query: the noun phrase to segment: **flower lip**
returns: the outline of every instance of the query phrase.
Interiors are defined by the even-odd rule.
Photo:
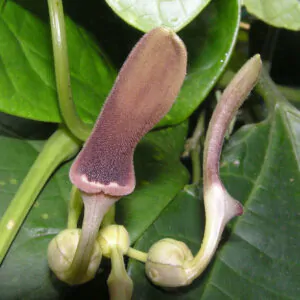
[[[113,88],[105,103],[92,132],[84,147],[75,160],[70,171],[70,181],[85,193],[98,193],[102,192],[114,196],[120,196],[129,194],[135,189],[135,179],[133,163],[133,154],[136,146],[140,140],[171,108],[178,94],[186,74],[187,56],[184,44],[174,32],[163,28],[157,28],[144,35],[131,52],[120,71]]]
[[[75,174],[70,173],[70,178],[72,183],[75,185],[82,191],[89,194],[94,194],[103,192],[103,193],[114,196],[121,196],[130,194],[134,189],[135,187],[135,177],[133,176],[128,176],[129,180],[131,180],[126,183],[128,184],[123,185],[123,186],[118,183],[113,181],[108,183],[109,184],[104,184],[100,182],[93,181],[89,181],[86,175],[85,174],[81,175]]]

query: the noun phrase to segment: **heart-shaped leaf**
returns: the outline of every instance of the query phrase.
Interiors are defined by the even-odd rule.
[[[300,30],[300,4],[298,0],[245,0],[243,2],[249,12],[265,22],[273,26],[285,28],[291,30]]]
[[[52,55],[50,32],[49,27],[19,5],[8,2],[0,19],[0,62],[3,67],[0,70],[0,110],[15,115],[42,121],[61,122],[57,101]],[[225,1],[215,0],[181,33],[189,54],[189,64],[188,73],[181,92],[170,113],[161,121],[160,126],[180,123],[188,117],[198,106],[202,102],[213,86],[228,62],[237,34],[240,10],[239,1],[235,0]],[[115,74],[107,63],[93,39],[82,29],[67,18],[66,23],[73,95],[77,110],[82,119],[89,123],[93,123],[97,116],[113,82]]]
[[[61,122],[61,117],[59,112],[55,81],[50,29],[49,25],[46,25],[36,17],[17,4],[9,1],[0,17],[0,111],[14,115],[37,120],[53,122]],[[89,124],[94,122],[113,83],[115,76],[115,72],[104,58],[92,37],[82,28],[74,24],[70,19],[66,17],[66,26],[70,65],[71,78],[74,100],[80,117]]]
[[[240,14],[240,6],[239,1],[235,0],[224,1],[216,0],[211,2],[208,6],[196,19],[180,32],[180,36],[186,45],[188,53],[188,72],[184,84],[176,101],[171,110],[159,124],[162,125],[176,124],[186,119],[203,101],[213,87],[227,64],[233,49],[236,39],[239,26]]]
[[[171,29],[175,31],[178,31],[184,27],[196,17],[205,7],[211,0],[195,0],[191,1],[171,0],[167,1],[159,0],[155,1],[141,0],[125,1],[127,0],[106,0],[107,4],[126,22],[142,31],[147,32],[153,28],[163,26]]]

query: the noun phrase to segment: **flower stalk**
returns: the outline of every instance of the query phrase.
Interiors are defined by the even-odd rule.
[[[241,204],[229,195],[221,181],[219,173],[219,160],[226,131],[231,121],[235,116],[238,110],[256,83],[260,74],[262,66],[261,60],[259,55],[255,55],[243,66],[230,83],[223,93],[218,103],[210,121],[206,138],[204,149],[203,184],[204,194],[204,202],[206,218],[204,237],[199,251],[195,257],[191,257],[190,251],[185,244],[169,239],[162,240],[153,245],[149,251],[148,259],[146,263],[146,274],[155,284],[166,287],[184,286],[189,284],[203,272],[211,260],[217,248],[226,224],[234,217],[243,213],[243,208]],[[156,248],[163,253],[169,252],[168,257],[175,257],[166,261],[160,259],[160,255],[156,253]]]
[[[69,274],[68,279],[68,283],[72,285],[82,283],[82,277],[87,271],[89,265],[93,250],[101,223],[104,216],[115,202],[120,198],[107,195],[103,193],[94,195],[90,194],[82,193],[82,195],[84,206],[84,217],[83,221],[82,230],[76,252],[74,257],[70,268],[67,273]]]
[[[73,185],[71,191],[71,193],[68,208],[68,217],[67,228],[70,229],[76,229],[79,218],[83,207],[83,204],[80,191]]]
[[[186,271],[188,275],[188,280],[193,280],[201,274],[209,263],[216,250],[225,226],[234,216],[241,215],[243,211],[242,205],[236,200],[229,195],[220,179],[219,170],[219,160],[226,131],[231,121],[246,98],[255,85],[260,75],[262,65],[261,60],[259,55],[255,55],[242,67],[224,91],[219,102],[216,107],[209,124],[204,150],[203,178],[204,200],[206,219],[204,237],[200,250],[193,260],[186,265]]]
[[[111,251],[111,259],[112,267],[111,272],[107,281],[109,289],[110,299],[113,300],[130,300],[132,297],[133,287],[133,283],[130,277],[126,271],[124,263],[124,259],[122,251],[117,247],[113,247]]]
[[[133,283],[126,271],[124,263],[124,254],[128,253],[130,242],[129,235],[127,231],[124,226],[113,224],[115,225],[110,225],[101,229],[97,240],[100,247],[104,256],[110,258],[112,267],[111,272],[107,281],[109,289],[110,299],[114,300],[125,299],[123,300],[131,299],[133,287]]]

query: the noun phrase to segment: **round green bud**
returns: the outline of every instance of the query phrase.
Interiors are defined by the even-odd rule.
[[[95,242],[90,262],[85,274],[82,274],[78,282],[74,282],[70,269],[79,241],[81,230],[79,229],[66,229],[61,232],[55,237],[51,241],[48,247],[48,263],[50,268],[60,280],[67,283],[71,285],[76,284],[80,284],[84,283],[93,279],[99,267],[101,261],[102,255],[100,246]]]
[[[187,285],[191,283],[185,270],[184,265],[187,262],[193,260],[193,256],[190,250],[185,243],[169,238],[165,238],[152,245],[148,253],[148,256],[145,267],[145,270],[148,277],[153,283],[159,286],[166,287],[176,287],[183,286]]]
[[[111,254],[111,251],[112,247],[116,247],[116,246],[121,250],[123,254],[126,254],[129,248],[130,244],[130,240],[129,235],[127,231],[124,226],[113,224],[115,225],[111,225],[107,226],[100,230],[98,237],[98,242],[101,248],[103,255],[104,256],[110,258]]]

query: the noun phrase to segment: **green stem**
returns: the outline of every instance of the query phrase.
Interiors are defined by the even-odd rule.
[[[0,224],[0,264],[1,264],[11,244],[24,220],[36,198],[55,169],[64,161],[76,154],[80,147],[79,142],[72,137],[70,135],[65,129],[58,129],[49,139],[35,161],[10,204],[2,218]]]
[[[70,79],[66,34],[62,1],[60,0],[48,0],[48,5],[50,18],[52,37],[53,48],[57,90],[60,109],[65,123],[70,131],[80,140],[85,141],[89,137],[92,127],[84,123],[77,114],[75,106],[73,102]]]
[[[131,258],[137,260],[141,262],[146,263],[148,255],[149,254],[136,249],[130,247],[127,252],[126,255]]]
[[[201,149],[200,144],[197,144],[195,148],[191,151],[192,172],[192,184],[199,184],[201,180],[201,164],[200,155]]]
[[[185,145],[185,150],[182,155],[182,157],[186,157],[190,156],[192,164],[192,180],[193,184],[199,184],[201,179],[201,162],[200,158],[201,146],[201,138],[204,132],[205,128],[205,112],[201,112],[198,118],[197,123],[192,136],[187,141]]]
[[[111,257],[112,269],[107,282],[109,288],[110,300],[127,300],[131,299],[132,295],[133,287],[133,283],[131,279],[127,273],[125,268],[123,255],[121,250],[117,247],[112,247]]]
[[[116,208],[114,204],[108,211],[105,215],[101,224],[102,227],[105,227],[110,225],[115,224],[115,216]]]
[[[82,211],[83,205],[83,203],[80,190],[74,185],[72,187],[69,205],[68,214],[68,224],[67,228],[70,229],[75,229],[77,228],[78,220]],[[108,211],[104,216],[102,221],[101,226],[104,227],[111,225],[115,223],[115,205],[112,205]]]
[[[70,199],[69,203],[68,214],[68,223],[67,228],[70,229],[76,229],[77,227],[78,220],[80,216],[82,210],[83,204],[80,191],[79,191],[77,187],[73,185],[72,187]]]

